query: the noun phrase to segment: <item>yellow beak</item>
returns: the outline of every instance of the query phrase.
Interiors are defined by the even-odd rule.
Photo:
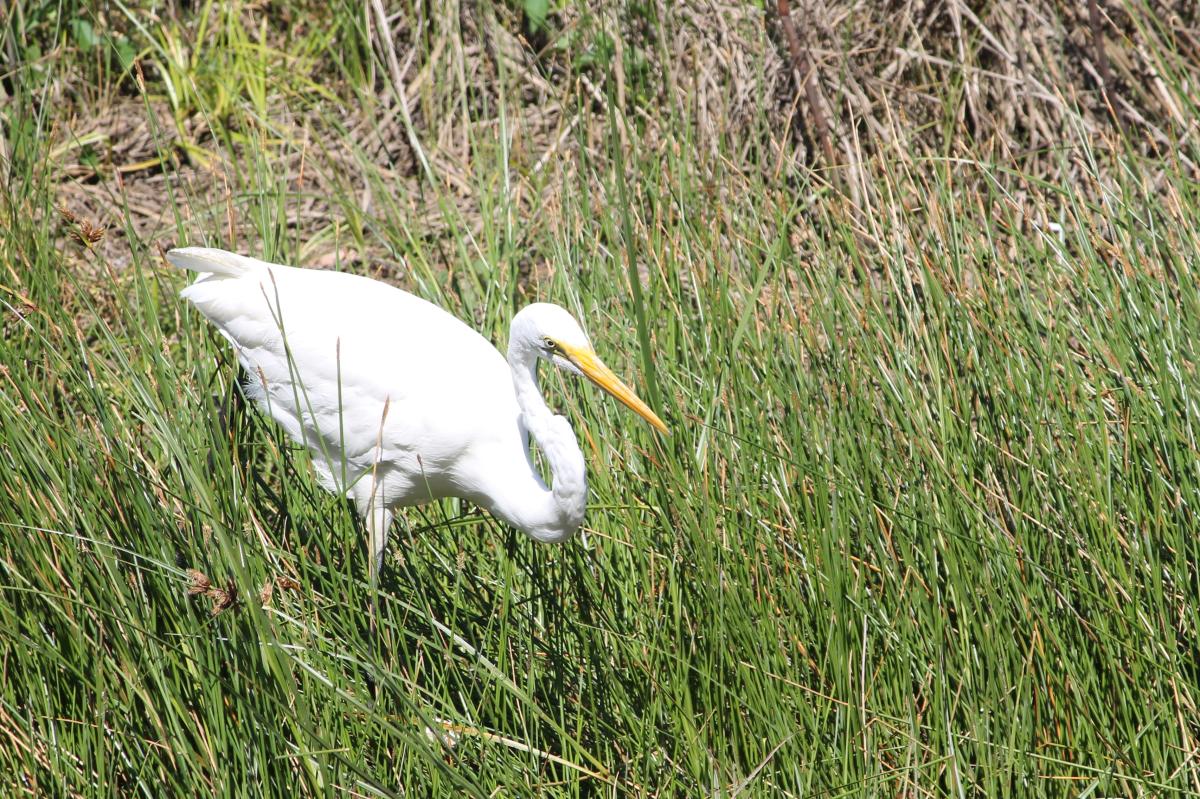
[[[663,421],[623,382],[607,367],[591,349],[574,347],[560,343],[559,346],[564,355],[592,381],[644,419],[664,435],[669,435],[670,431]]]

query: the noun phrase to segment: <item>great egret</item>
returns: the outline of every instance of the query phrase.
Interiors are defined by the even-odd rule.
[[[202,274],[180,293],[220,330],[249,374],[248,394],[296,440],[308,448],[321,483],[330,490],[353,498],[370,536],[372,583],[376,582],[396,508],[452,496],[466,498],[540,542],[561,542],[573,537],[583,521],[587,491],[584,459],[568,420],[549,410],[538,388],[536,365],[540,358],[590,379],[666,435],[668,427],[596,355],[586,335],[569,313],[554,304],[538,303],[525,307],[512,320],[507,360],[480,334],[437,306],[387,284],[356,275],[273,264],[218,249],[191,247],[170,250],[165,257],[175,266]],[[529,456],[530,433],[548,461],[554,479],[548,488]]]

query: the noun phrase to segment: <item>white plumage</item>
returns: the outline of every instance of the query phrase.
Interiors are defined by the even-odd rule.
[[[579,324],[561,307],[540,303],[526,307],[513,318],[507,359],[474,330],[437,306],[384,283],[351,274],[276,265],[216,249],[192,247],[168,251],[167,258],[173,265],[202,274],[181,293],[228,338],[249,375],[248,394],[294,438],[309,449],[320,480],[328,489],[351,497],[366,521],[371,540],[372,576],[377,576],[395,508],[449,496],[465,497],[539,541],[556,542],[572,537],[582,522],[587,492],[584,460],[569,423],[549,410],[537,387],[536,363],[540,357],[593,380],[665,433],[665,424],[598,360]],[[529,433],[542,449],[552,472],[552,488],[546,486],[529,457]]]

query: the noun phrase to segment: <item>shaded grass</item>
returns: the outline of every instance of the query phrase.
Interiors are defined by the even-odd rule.
[[[494,205],[473,217],[442,187],[427,188],[453,243],[427,235],[403,198],[383,199],[383,214],[363,215],[350,182],[328,183],[348,236],[396,254],[395,276],[502,342],[513,309],[536,297],[570,307],[620,372],[657,377],[658,407],[675,432],[663,440],[584,386],[548,380],[552,403],[572,418],[589,462],[592,500],[583,537],[563,547],[541,547],[459,502],[411,511],[384,574],[379,638],[368,635],[365,540],[348,505],[317,488],[303,452],[242,403],[231,354],[175,296],[185,277],[158,263],[154,242],[127,228],[130,268],[110,269],[54,215],[56,176],[41,156],[56,112],[30,80],[6,111],[5,233],[0,240],[0,664],[0,778],[9,792],[160,795],[164,782],[180,793],[494,795],[1185,795],[1200,792],[1196,724],[1199,458],[1195,434],[1200,299],[1195,282],[1197,196],[1184,166],[1074,141],[1061,155],[1083,164],[1089,181],[1057,185],[1008,165],[961,159],[873,161],[871,209],[855,209],[799,174],[778,181],[749,162],[703,162],[686,149],[622,149],[617,119],[575,135],[607,146],[582,152],[544,218],[514,218],[508,143],[489,130],[469,132],[474,181]],[[295,143],[276,135],[264,110],[284,101],[243,92],[219,114],[217,89],[200,87],[187,111],[209,115],[232,189],[219,206],[173,183],[174,241],[222,243],[232,228],[269,257],[302,262],[306,251],[286,212],[305,199],[273,160]],[[219,615],[189,590],[194,568],[241,599]],[[300,586],[259,599],[263,583],[287,576]],[[690,122],[669,108],[682,143]]]

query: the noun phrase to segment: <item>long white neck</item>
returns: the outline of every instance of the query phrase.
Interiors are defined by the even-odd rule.
[[[508,356],[517,401],[525,428],[536,442],[549,464],[552,477],[552,488],[546,487],[531,459],[527,440],[524,453],[529,469],[529,478],[522,476],[512,482],[523,484],[519,490],[514,484],[509,496],[493,498],[494,512],[536,540],[547,542],[559,542],[571,538],[582,524],[587,496],[585,461],[569,422],[549,409],[539,389],[536,370],[537,353],[515,342],[510,345]]]

